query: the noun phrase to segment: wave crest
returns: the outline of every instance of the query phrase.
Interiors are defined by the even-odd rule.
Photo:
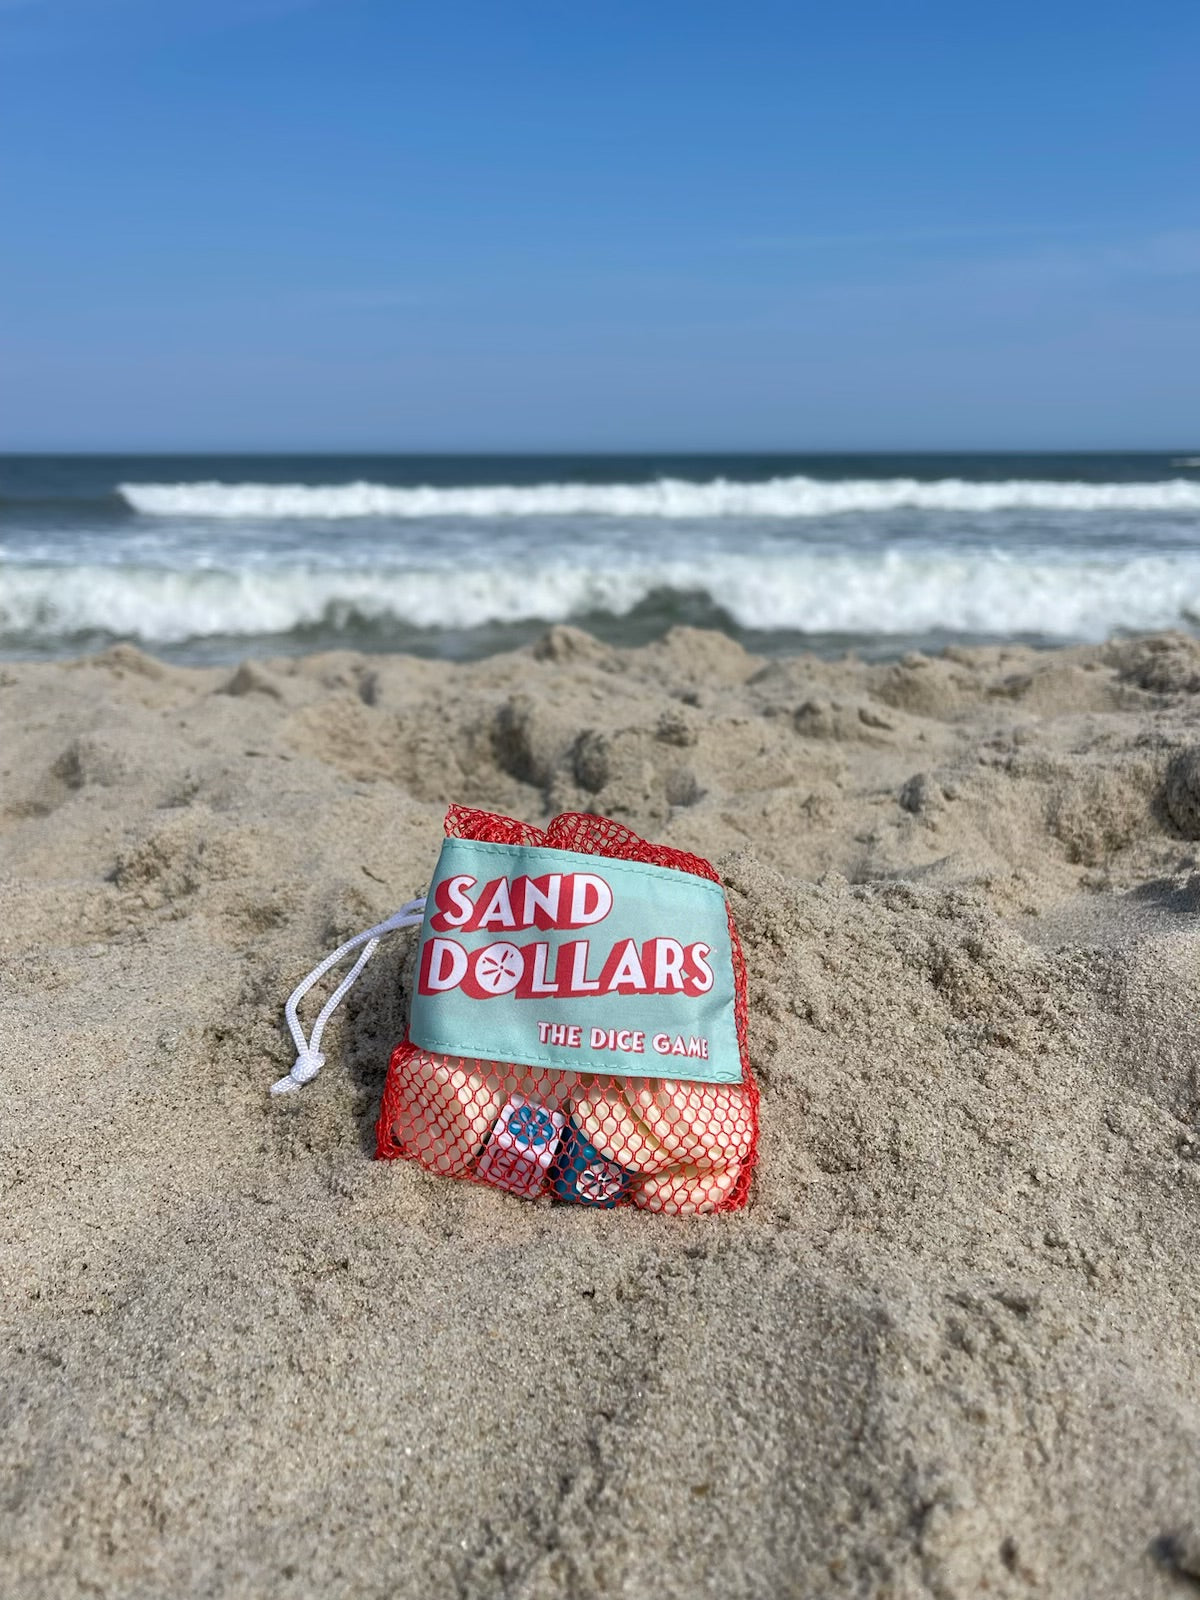
[[[1019,480],[976,482],[961,479],[921,480],[911,478],[823,480],[797,475],[747,483],[718,478],[706,483],[664,478],[641,484],[546,483],[527,487],[499,485],[464,488],[398,487],[361,481],[338,485],[196,482],[120,484],[117,491],[136,513],[160,517],[197,517],[250,520],[305,519],[586,516],[688,519],[733,517],[800,518],[910,510],[976,513],[1028,509],[1068,512],[1120,511],[1200,512],[1200,483],[1181,479],[1139,483]]]
[[[150,567],[0,565],[0,633],[39,641],[98,631],[165,645],[210,637],[279,636],[321,624],[353,632],[356,623],[468,629],[511,622],[579,620],[602,613],[621,618],[649,600],[701,595],[743,629],[814,634],[911,634],[941,630],[965,634],[1022,634],[1058,638],[1101,638],[1115,628],[1158,629],[1200,617],[1200,556],[1146,556],[1111,562],[1019,560],[983,553],[956,556],[891,552],[881,558],[810,553],[748,563],[729,554],[696,561],[655,561],[604,568],[551,566],[537,572],[497,569],[322,571],[293,567],[178,572]]]

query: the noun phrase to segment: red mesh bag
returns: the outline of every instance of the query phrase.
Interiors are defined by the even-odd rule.
[[[704,997],[719,963],[729,962],[733,972],[717,971],[732,1012],[725,1081],[705,1081],[709,1066],[707,1037],[629,1027],[570,1030],[568,1023],[538,1023],[545,1060],[524,1064],[434,1049],[414,1021],[391,1057],[377,1128],[377,1156],[414,1160],[433,1173],[489,1184],[514,1194],[598,1207],[627,1205],[675,1215],[735,1210],[746,1203],[757,1153],[758,1094],[748,1060],[746,978],[742,949],[722,892],[719,905],[729,942],[684,946],[679,940],[617,941],[606,958],[607,990],[636,1024],[640,992],[674,1001],[687,991]],[[445,818],[446,838],[490,846],[520,846],[527,874],[513,883],[494,878],[473,902],[467,885],[478,887],[476,878],[463,874],[437,893],[440,912],[427,908],[419,982],[434,995],[461,982],[479,998],[557,993],[547,959],[556,959],[559,986],[576,987],[589,1003],[602,978],[589,975],[576,943],[548,958],[504,931],[514,926],[533,932],[548,925],[549,878],[532,876],[542,851],[642,865],[640,890],[647,905],[671,898],[673,873],[721,884],[711,864],[697,856],[645,841],[617,822],[584,814],[559,815],[545,830],[490,813],[453,805]],[[600,920],[592,901],[607,885],[602,877],[579,873],[573,910],[584,922]],[[451,935],[481,916],[497,937],[469,957]],[[589,1070],[587,1045],[602,1036],[603,1047],[631,1052],[621,1071]],[[525,922],[513,907],[524,884]],[[482,902],[490,895],[490,923]]]

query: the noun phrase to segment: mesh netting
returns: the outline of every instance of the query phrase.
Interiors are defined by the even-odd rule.
[[[432,1172],[482,1182],[528,1198],[547,1193],[561,1202],[606,1207],[627,1204],[675,1215],[733,1210],[746,1203],[757,1149],[758,1095],[748,1062],[746,979],[743,955],[730,914],[736,1025],[744,1080],[736,1085],[555,1070],[441,1055],[404,1040],[392,1055],[377,1127],[377,1156],[413,1159]],[[454,805],[445,818],[447,836],[608,856],[650,863],[720,882],[712,866],[702,858],[644,841],[622,824],[586,814],[562,814],[543,831],[517,820]]]

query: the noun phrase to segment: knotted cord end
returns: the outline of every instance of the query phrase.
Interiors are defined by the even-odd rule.
[[[314,1078],[327,1060],[317,1047],[326,1025],[347,993],[351,989],[384,935],[400,928],[416,925],[423,919],[424,897],[418,897],[401,908],[385,921],[350,938],[329,955],[295,988],[285,1004],[285,1018],[297,1051],[296,1059],[289,1073],[271,1085],[270,1094],[277,1095],[292,1093]],[[298,1016],[298,1005],[314,984],[358,946],[364,946],[353,967],[343,979],[320,1012],[307,1040]]]
[[[271,1085],[270,1093],[276,1095],[293,1092],[312,1080],[320,1071],[326,1060],[324,1053],[307,1049],[299,1052],[289,1073]]]

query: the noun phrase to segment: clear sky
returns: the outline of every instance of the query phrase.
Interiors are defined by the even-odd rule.
[[[0,0],[0,448],[1190,448],[1200,443],[1200,4],[1195,0],[1011,0],[1003,5],[911,0],[740,0]]]

